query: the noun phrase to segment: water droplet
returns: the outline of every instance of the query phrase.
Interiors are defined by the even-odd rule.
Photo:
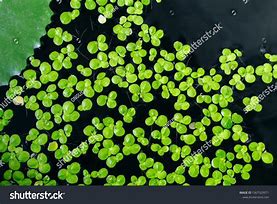
[[[35,49],[40,48],[41,44],[40,43],[36,43],[34,47]]]
[[[265,46],[261,46],[260,48],[260,52],[263,54],[265,54],[267,51]]]
[[[268,43],[267,42],[267,39],[266,38],[262,38],[263,45],[264,44]]]
[[[171,16],[174,16],[175,14],[173,10],[169,10],[171,11],[169,12]]]
[[[237,15],[237,11],[233,9],[231,12],[232,15],[235,16]]]
[[[19,40],[16,38],[14,38],[13,41],[15,44],[19,44]]]

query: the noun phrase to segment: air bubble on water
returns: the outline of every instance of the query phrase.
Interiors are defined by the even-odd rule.
[[[25,105],[24,104],[24,100],[22,96],[16,96],[13,100],[14,105],[21,106]]]
[[[105,24],[107,20],[106,17],[101,14],[100,16],[99,14],[98,21],[100,24]]]
[[[233,9],[231,12],[232,15],[235,16],[237,15],[237,11]]]
[[[14,38],[13,41],[15,44],[19,44],[19,40],[16,38]]]
[[[169,10],[171,11],[169,12],[171,16],[174,16],[175,14],[173,10]]]
[[[189,128],[193,130],[196,128],[195,125],[197,123],[193,122],[189,124]]]

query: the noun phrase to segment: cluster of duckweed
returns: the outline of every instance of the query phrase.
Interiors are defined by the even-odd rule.
[[[10,109],[9,109],[5,111],[1,108],[0,109],[0,131],[4,131],[3,130],[5,127],[6,126],[9,124],[10,120],[13,116],[13,111]]]
[[[171,184],[186,185],[194,184],[197,177],[206,185],[232,185],[250,179],[253,162],[273,163],[273,155],[267,151],[264,143],[259,141],[251,141],[245,127],[243,107],[250,104],[253,96],[249,96],[242,100],[234,97],[235,92],[240,93],[256,81],[260,80],[266,84],[272,83],[277,77],[277,56],[265,54],[266,63],[257,67],[240,65],[241,51],[237,50],[224,49],[219,59],[220,65],[209,69],[189,67],[185,61],[191,47],[178,41],[173,43],[170,50],[163,50],[164,31],[144,22],[144,14],[146,7],[150,5],[151,0],[70,0],[71,10],[65,11],[60,15],[61,26],[48,29],[48,35],[56,49],[49,54],[49,59],[44,61],[34,58],[30,59],[30,66],[22,73],[26,81],[21,86],[15,79],[11,80],[7,95],[11,95],[14,89],[25,87],[26,89],[23,93],[25,108],[34,113],[36,122],[26,135],[10,134],[2,134],[0,138],[0,153],[2,162],[6,165],[1,176],[1,185],[59,185],[63,184],[84,185],[102,184],[107,185],[167,185]],[[71,33],[65,29],[67,24],[73,23],[84,11],[102,15],[106,20],[99,23],[118,22],[111,27],[112,36],[101,33],[86,45],[89,56],[87,63],[78,64],[81,56],[76,47]],[[13,115],[11,110],[4,111],[0,110],[0,131],[8,124]],[[112,21],[117,6],[123,15]],[[204,144],[206,151],[192,153]],[[110,43],[111,38],[117,38],[116,46]],[[235,112],[234,104],[239,104],[241,109]],[[260,106],[247,111],[261,111]],[[72,97],[79,96],[76,102],[72,102]]]

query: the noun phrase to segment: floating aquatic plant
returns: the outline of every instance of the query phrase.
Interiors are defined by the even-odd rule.
[[[49,6],[50,0],[43,1],[29,0],[23,0],[21,1],[1,1],[0,6],[0,23],[3,27],[0,32],[0,39],[1,43],[0,47],[0,51],[3,55],[0,64],[1,76],[0,80],[0,84],[7,84],[11,76],[15,74],[19,74],[21,70],[23,70],[26,65],[26,59],[32,55],[34,48],[40,47],[40,37],[44,35],[46,26],[50,23],[52,12]],[[16,19],[16,24],[14,20],[14,19]]]
[[[248,109],[243,108],[235,93],[244,91],[260,78],[266,84],[273,82],[277,77],[276,55],[265,54],[265,64],[258,66],[242,66],[239,61],[243,53],[238,50],[223,49],[222,54],[219,58],[219,65],[210,69],[189,67],[185,61],[191,50],[190,46],[180,41],[173,42],[171,51],[165,50],[163,44],[164,31],[146,23],[144,19],[144,11],[151,2],[147,0],[136,1],[130,0],[71,0],[69,9],[59,14],[59,22],[47,32],[48,40],[53,41],[53,49],[46,55],[49,59],[37,59],[31,56],[29,66],[23,73],[24,80],[11,79],[6,96],[12,99],[16,96],[24,97],[24,107],[35,114],[33,127],[24,135],[5,133],[5,129],[13,119],[13,109],[0,110],[0,158],[8,166],[1,175],[0,185],[58,185],[62,184],[81,185],[92,185],[96,182],[109,186],[120,186],[124,185],[137,186],[145,185],[162,186],[170,184],[187,185],[193,184],[193,180],[199,177],[204,180],[206,186],[237,184],[238,178],[245,180],[251,179],[252,162],[262,162],[269,165],[274,162],[274,157],[268,150],[262,141],[250,141],[250,136],[245,127],[246,123],[243,113],[253,110],[258,112],[262,109],[256,97],[244,98],[242,102]],[[100,16],[99,27],[85,43],[86,51],[82,54],[74,41],[76,37],[67,25],[74,24],[83,13],[83,8]],[[133,173],[114,175],[113,170],[127,171],[118,165],[126,161],[130,162],[129,166],[138,170],[139,174]],[[83,161],[87,162],[88,156],[95,164],[90,171],[84,167]],[[101,33],[101,26],[111,26],[110,33]],[[206,154],[210,147],[216,150],[214,155]],[[199,145],[204,145],[200,152],[194,148]],[[115,14],[116,8],[125,11]],[[116,18],[103,25],[108,19],[112,19],[117,14]],[[79,58],[85,57],[86,63]],[[240,108],[234,106],[235,102]],[[171,110],[166,113],[165,109]]]

